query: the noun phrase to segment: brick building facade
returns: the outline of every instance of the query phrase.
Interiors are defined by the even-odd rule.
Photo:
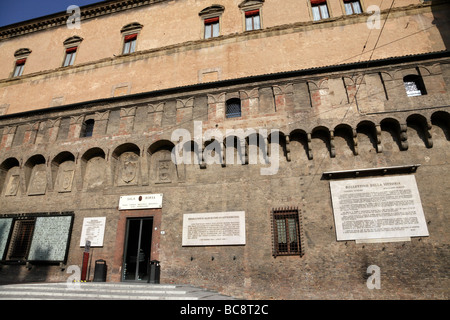
[[[380,28],[368,29],[369,5],[381,5],[375,1],[270,1],[223,1],[219,4],[192,1],[107,1],[81,8],[81,29],[68,29],[66,12],[0,28],[0,106],[4,112],[0,119],[0,282],[67,281],[69,265],[82,267],[84,246],[81,240],[85,218],[105,218],[104,236],[100,246],[91,246],[91,277],[95,260],[104,259],[108,265],[107,281],[146,281],[149,260],[161,262],[161,283],[186,283],[212,288],[229,295],[249,299],[397,299],[448,299],[448,187],[450,58],[447,50],[449,5],[438,1],[410,1],[380,8]],[[387,177],[394,180],[406,176],[415,178],[429,235],[373,241],[337,240],[336,206],[329,188],[333,181],[359,181]],[[224,214],[245,212],[244,235],[239,235],[240,244],[232,243],[223,230],[208,229],[216,243],[203,245],[185,243],[189,214]],[[135,210],[118,207],[122,196],[162,195],[162,206]],[[368,288],[369,266],[377,266],[381,272],[381,289]],[[184,29],[166,22],[176,15]],[[217,244],[219,233],[226,243]],[[316,18],[327,10],[329,17]]]

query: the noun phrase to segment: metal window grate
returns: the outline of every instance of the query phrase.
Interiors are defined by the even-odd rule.
[[[36,219],[32,218],[25,219],[15,220],[13,235],[13,239],[11,243],[9,257],[10,260],[22,260],[26,259],[30,246],[35,224],[35,220]]]
[[[235,98],[228,100],[226,104],[226,117],[228,118],[241,117],[241,104],[239,99]]]
[[[296,208],[287,208],[283,209],[272,209],[273,231],[273,256],[290,255],[303,255],[301,236],[301,227],[299,214],[299,210]]]

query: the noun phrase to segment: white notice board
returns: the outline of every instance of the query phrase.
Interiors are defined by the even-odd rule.
[[[84,247],[87,240],[91,241],[91,247],[103,247],[104,232],[105,234],[106,217],[91,217],[89,218],[84,218],[83,223],[82,232],[80,240],[80,247]]]
[[[359,240],[412,237],[429,235],[420,197],[415,178],[412,174],[406,176],[398,176],[363,179],[357,179],[338,181],[330,181],[330,185],[337,240]]]

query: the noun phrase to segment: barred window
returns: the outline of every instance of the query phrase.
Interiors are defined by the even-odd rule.
[[[283,209],[272,209],[273,231],[273,256],[290,255],[303,255],[303,250],[301,240],[299,209],[295,208],[287,208]]]
[[[226,105],[226,118],[242,117],[241,116],[241,104],[240,99],[236,98],[232,98],[232,99],[227,100]]]
[[[421,76],[417,75],[408,75],[403,78],[403,80],[406,92],[408,97],[412,97],[417,96],[426,95],[426,92],[424,84]]]
[[[35,218],[28,218],[26,219],[15,220],[11,243],[8,256],[9,260],[24,260],[27,256],[30,247],[31,241],[32,236],[35,224]]]

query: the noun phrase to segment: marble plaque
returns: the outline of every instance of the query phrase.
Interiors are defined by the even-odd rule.
[[[246,241],[245,216],[245,212],[241,211],[236,212],[227,212],[205,213],[183,214],[183,223],[182,246],[210,246],[233,245],[245,245]]]
[[[37,217],[34,230],[29,253],[28,260],[33,261],[64,261],[66,254],[68,242],[70,238],[71,225],[72,221],[72,216],[50,216],[48,217]]]
[[[147,209],[153,209],[162,208],[162,202],[163,194],[145,194],[143,195],[137,195],[121,196],[119,202],[119,210],[126,210]]]
[[[337,237],[337,241],[351,240],[403,238],[429,235],[419,194],[414,175],[363,179],[336,181],[330,181],[331,194]]]
[[[84,218],[83,223],[82,231],[80,241],[80,247],[84,247],[88,239],[91,243],[91,247],[102,247],[103,245],[106,221],[106,217],[93,217],[89,218]]]

